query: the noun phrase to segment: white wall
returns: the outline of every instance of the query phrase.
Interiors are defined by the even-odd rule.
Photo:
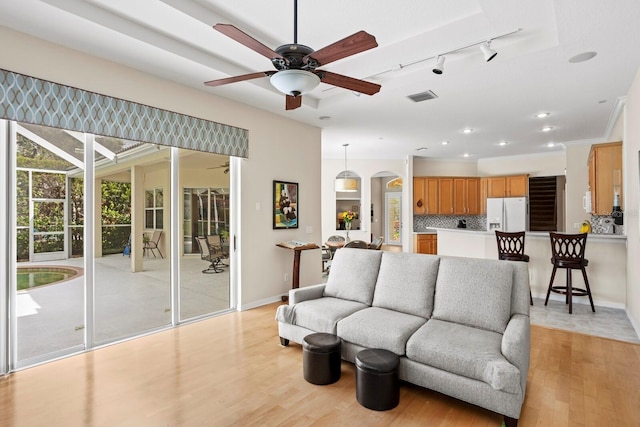
[[[249,131],[249,159],[242,161],[240,176],[242,190],[239,195],[241,211],[239,234],[242,257],[240,261],[240,279],[242,287],[239,304],[244,308],[274,300],[289,289],[293,258],[292,252],[275,246],[276,242],[293,239],[321,243],[320,151],[322,146],[320,129],[299,123],[278,115],[237,103],[155,77],[148,74],[69,49],[4,28],[0,26],[0,39],[12,42],[3,44],[0,67],[9,70],[103,94],[243,128]],[[272,183],[274,179],[298,182],[300,186],[300,228],[296,230],[272,230],[271,204],[272,194]],[[301,265],[301,285],[319,283],[321,279],[321,259],[319,250],[308,250],[303,253]],[[289,283],[283,281],[285,272],[289,274]],[[295,134],[295,138],[282,137]]]
[[[464,176],[469,177],[478,176],[478,163],[474,160],[465,160],[457,161],[437,159],[414,157],[413,160],[413,176]]]
[[[640,265],[638,261],[640,257],[639,202],[640,186],[639,156],[640,148],[640,68],[628,93],[625,111],[623,147],[624,177],[624,220],[627,237],[627,282],[626,286],[627,296],[627,312],[638,334],[640,335]]]
[[[412,243],[413,213],[411,209],[412,203],[411,199],[412,193],[409,183],[412,179],[407,177],[409,173],[406,160],[396,160],[348,159],[348,169],[361,177],[361,199],[360,203],[362,214],[361,230],[352,230],[349,234],[351,240],[359,239],[370,242],[372,229],[370,216],[372,176],[379,172],[392,172],[403,179],[402,205],[403,231],[403,247],[405,251],[411,251]],[[345,231],[337,231],[335,225],[336,197],[334,183],[335,178],[344,168],[344,159],[322,159],[322,239],[323,243],[330,235],[346,235]]]
[[[510,175],[527,174],[532,177],[565,175],[565,169],[566,157],[564,151],[555,151],[553,152],[519,156],[509,156],[481,159],[478,160],[477,165],[478,176],[491,176]]]

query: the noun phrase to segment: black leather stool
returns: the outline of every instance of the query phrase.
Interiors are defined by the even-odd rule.
[[[355,364],[356,366],[356,396],[359,403],[366,408],[374,410],[381,411],[392,409],[398,405],[399,401],[399,382],[398,375],[399,357],[394,353],[390,351],[382,349],[367,349],[359,352],[356,356]]]
[[[321,385],[325,385],[333,383],[340,379],[341,371],[341,342],[340,338],[334,335],[326,333],[315,333],[306,336],[303,340],[303,373],[305,380],[312,384]]]

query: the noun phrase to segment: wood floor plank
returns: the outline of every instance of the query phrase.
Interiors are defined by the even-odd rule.
[[[277,335],[275,304],[256,309],[217,317],[17,372],[0,379],[0,426],[8,426],[214,426],[466,426],[480,427],[501,425],[502,416],[423,388],[403,383],[399,407],[384,412],[372,411],[360,406],[355,397],[355,367],[343,361],[341,380],[323,387],[309,384],[302,377],[302,349],[296,343],[281,348]],[[532,326],[531,364],[520,426],[640,426],[640,345],[540,327]]]

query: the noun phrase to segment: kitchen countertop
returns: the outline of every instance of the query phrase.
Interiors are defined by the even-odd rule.
[[[439,231],[469,233],[494,235],[494,231],[488,231],[483,229],[461,228],[452,228],[432,227],[434,228],[429,228],[419,231],[414,231],[414,234],[433,234]],[[626,240],[627,236],[619,234],[611,234],[589,233],[588,238],[593,239],[622,240]],[[532,232],[526,231],[526,237],[540,237],[549,238],[549,232]]]

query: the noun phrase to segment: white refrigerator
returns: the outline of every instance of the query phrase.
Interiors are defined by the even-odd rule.
[[[507,232],[513,232],[526,231],[528,228],[528,209],[526,197],[514,197],[510,198],[487,198],[487,230],[491,231],[495,230]]]

